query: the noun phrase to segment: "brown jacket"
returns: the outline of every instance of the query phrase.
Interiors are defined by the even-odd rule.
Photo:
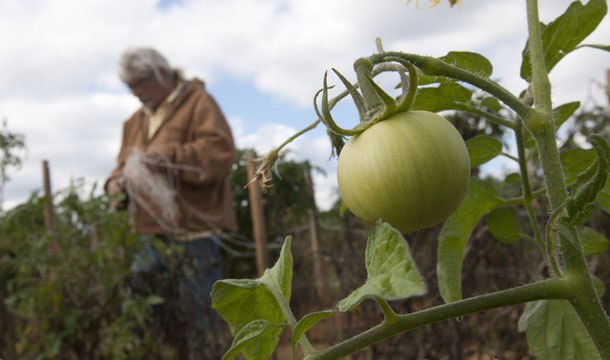
[[[175,198],[178,211],[178,216],[170,231],[159,223],[158,210],[150,211],[155,208],[150,200],[142,197],[137,201],[130,201],[129,207],[131,218],[138,232],[145,234],[173,235],[169,231],[179,235],[190,232],[236,230],[236,223],[228,177],[234,161],[236,152],[231,130],[223,114],[214,99],[205,91],[203,82],[194,78],[188,82],[172,104],[161,126],[149,141],[148,136],[148,119],[143,109],[138,110],[124,123],[121,148],[117,160],[118,164],[106,182],[105,188],[110,180],[121,175],[127,160],[135,148],[146,154],[160,152],[172,165],[171,175],[177,193]]]

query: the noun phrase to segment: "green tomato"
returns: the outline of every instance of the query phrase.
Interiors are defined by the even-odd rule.
[[[459,206],[463,199],[469,183],[470,175],[470,164],[469,155],[465,144],[459,133],[451,123],[439,115],[424,111],[409,111],[395,114],[377,123],[358,135],[352,137],[345,145],[341,151],[338,162],[338,182],[341,195],[346,206],[357,216],[369,224],[373,224],[379,219],[386,221],[404,233],[434,226],[446,220]]]

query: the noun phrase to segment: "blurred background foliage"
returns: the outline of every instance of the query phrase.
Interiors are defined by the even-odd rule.
[[[137,294],[130,290],[131,262],[140,245],[133,233],[125,213],[110,210],[108,198],[80,179],[54,194],[56,229],[51,234],[46,230],[43,214],[47,198],[35,191],[26,202],[0,214],[0,359],[174,359],[177,355],[174,344],[151,329],[152,314],[167,305],[164,293]],[[312,195],[308,190],[307,175],[320,170],[305,162],[289,160],[284,153],[279,162],[273,186],[262,193],[270,262],[274,262],[283,239],[288,235],[293,235],[294,271],[292,306],[297,317],[332,306],[321,303],[316,293],[311,246],[312,216],[317,218],[321,231],[321,256],[331,299],[338,300],[359,286],[366,277],[364,260],[367,226],[347,211],[342,216],[340,198],[329,211],[312,210]],[[522,307],[499,309],[433,325],[388,339],[352,356],[356,359],[466,359],[475,358],[530,359],[525,335],[515,329]],[[463,291],[467,297],[532,281],[545,273],[544,262],[535,245],[525,236],[490,232],[498,218],[510,218],[500,226],[531,234],[526,214],[516,207],[503,209],[504,214],[492,214],[477,225],[467,247],[463,269]],[[240,149],[230,179],[239,226],[238,232],[223,235],[223,273],[225,278],[255,278],[256,274],[249,195],[247,188],[247,159],[260,157],[251,149]],[[406,235],[413,255],[430,289],[426,296],[392,303],[398,312],[411,312],[442,303],[436,284],[437,227]],[[316,344],[331,344],[362,331],[383,318],[376,306],[366,302],[354,312],[338,315],[320,323],[310,338]],[[583,140],[591,133],[609,134],[607,108],[595,106],[575,113],[559,132],[563,153],[583,147]],[[466,139],[485,134],[506,144],[505,132],[475,113],[444,113]],[[519,196],[521,189],[519,178],[508,168],[486,176],[503,196]],[[610,256],[607,250],[589,258],[591,269],[603,283],[610,284]],[[610,234],[610,215],[598,209],[586,225],[608,238]],[[26,143],[14,133],[16,140],[2,155],[13,154],[16,158],[1,163],[4,170],[18,165],[22,155]],[[505,111],[474,93],[470,105],[500,114]],[[541,184],[534,157],[528,162],[535,187]],[[541,197],[535,204],[539,214],[546,215],[546,205]],[[581,157],[573,155],[566,165],[575,166]],[[603,299],[609,312],[610,296],[607,291]],[[10,131],[5,126],[1,134],[5,139]],[[478,169],[473,169],[473,176],[479,176]]]

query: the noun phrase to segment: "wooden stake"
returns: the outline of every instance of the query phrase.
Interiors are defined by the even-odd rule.
[[[57,253],[59,249],[59,246],[55,237],[55,233],[56,227],[54,211],[53,204],[53,197],[51,188],[50,175],[49,165],[47,160],[42,160],[43,184],[46,201],[44,209],[44,214],[45,228],[48,234],[49,234],[53,237],[53,241],[51,246],[51,250],[53,253]]]
[[[251,215],[255,245],[257,269],[258,276],[262,276],[264,272],[268,267],[268,257],[266,233],[264,214],[261,193],[257,181],[252,181],[256,170],[256,167],[253,161],[253,156],[250,155],[246,160],[247,164],[248,185],[250,206]]]
[[[43,159],[42,164],[43,178],[44,194],[47,199],[44,210],[44,215],[45,227],[48,233],[53,233],[55,230],[55,219],[53,205],[53,201],[51,189],[50,175],[48,161]]]
[[[319,300],[323,306],[327,305],[331,303],[330,293],[324,272],[324,266],[323,259],[321,255],[321,248],[320,243],[321,235],[321,231],[317,214],[317,210],[310,167],[308,167],[305,174],[305,178],[308,194],[310,195],[312,206],[309,210],[311,241],[311,250],[313,255],[314,271],[314,275],[317,295]]]
[[[610,68],[608,69],[607,70],[607,75],[606,88],[606,92],[608,100],[608,106],[609,104],[608,112],[610,116]],[[607,130],[607,136],[610,141],[610,119],[609,122]]]

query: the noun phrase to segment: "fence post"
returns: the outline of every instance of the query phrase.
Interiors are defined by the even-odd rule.
[[[257,268],[258,276],[262,276],[268,265],[268,257],[266,233],[264,214],[261,193],[257,181],[253,181],[256,167],[251,154],[246,157],[248,183],[249,199],[255,246]]]
[[[313,182],[311,176],[311,168],[307,162],[307,168],[305,174],[305,180],[308,193],[311,199],[312,206],[309,210],[311,241],[311,248],[313,257],[316,292],[319,300],[323,305],[327,305],[331,303],[330,292],[329,294],[328,284],[324,275],[324,267],[323,258],[321,255],[320,238],[321,240],[321,231],[317,213],[317,208],[315,200],[315,195],[313,187]]]
[[[49,234],[53,237],[53,241],[51,246],[51,250],[54,254],[58,252],[59,248],[55,234],[56,227],[54,210],[53,203],[53,196],[51,186],[49,164],[47,160],[42,160],[43,184],[44,192],[46,199],[44,210],[44,216],[45,228],[48,234]]]
[[[606,85],[606,96],[607,94],[609,109],[608,107],[609,116],[610,114],[610,67],[607,71],[606,76],[607,74]],[[607,133],[608,138],[610,141],[610,123],[608,124]]]

